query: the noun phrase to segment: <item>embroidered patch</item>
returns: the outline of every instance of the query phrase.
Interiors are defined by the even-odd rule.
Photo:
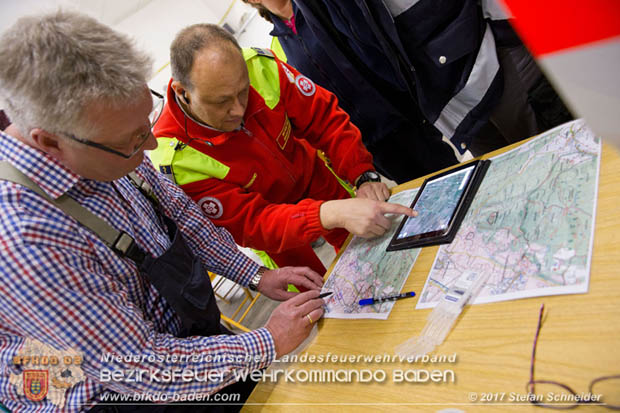
[[[299,74],[295,80],[296,85],[302,94],[306,96],[311,96],[316,92],[316,87],[314,83],[307,77],[303,75]]]
[[[283,150],[285,147],[290,137],[292,128],[290,121],[288,117],[286,117],[281,131],[276,139],[276,141],[281,149]]]
[[[223,207],[221,202],[217,198],[211,197],[202,197],[198,202],[198,204],[207,217],[213,219],[217,219],[221,217],[223,213]]]
[[[274,54],[268,49],[264,49],[256,47],[251,47],[251,49],[255,51],[258,55],[263,56],[274,58]]]
[[[281,64],[281,65],[286,74],[287,78],[289,79],[290,83],[294,83],[295,82],[295,78],[293,74],[287,66],[282,63]]]

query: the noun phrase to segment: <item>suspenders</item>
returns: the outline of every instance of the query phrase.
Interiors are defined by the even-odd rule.
[[[138,264],[144,260],[145,253],[140,250],[132,237],[126,233],[115,229],[102,219],[95,215],[77,202],[65,194],[57,199],[53,199],[28,177],[17,169],[7,161],[0,161],[0,179],[9,181],[23,186],[35,192],[86,227],[99,237],[103,242],[115,252],[120,255],[134,260]],[[147,192],[151,190],[150,185],[141,179],[133,172],[129,176],[130,178],[138,188]]]

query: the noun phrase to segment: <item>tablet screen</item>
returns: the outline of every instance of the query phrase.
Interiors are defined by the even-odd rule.
[[[397,237],[400,239],[433,232],[443,232],[448,229],[451,219],[462,195],[467,186],[467,183],[476,165],[473,165],[467,168],[461,169],[455,172],[427,182],[413,207],[418,213],[418,217],[409,217],[406,221]]]

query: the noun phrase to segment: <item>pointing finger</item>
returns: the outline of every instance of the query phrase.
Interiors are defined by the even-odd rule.
[[[397,204],[382,202],[379,206],[381,213],[404,214],[413,217],[417,216],[417,212],[410,208]]]

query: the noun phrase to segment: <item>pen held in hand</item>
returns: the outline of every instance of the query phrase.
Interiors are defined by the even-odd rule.
[[[376,304],[389,301],[393,301],[404,298],[413,297],[415,296],[415,292],[411,291],[412,292],[407,292],[392,296],[383,297],[377,298],[370,298],[359,300],[359,306]]]
[[[325,293],[321,293],[318,297],[319,298],[324,298],[329,296],[333,294],[333,292],[323,292]]]

